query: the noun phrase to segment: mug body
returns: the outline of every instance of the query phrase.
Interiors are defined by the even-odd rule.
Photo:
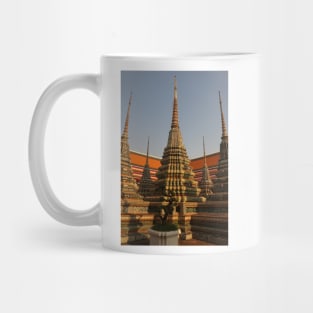
[[[260,220],[259,215],[260,208],[259,81],[259,58],[256,54],[231,53],[188,56],[102,56],[100,77],[102,170],[101,177],[101,225],[104,246],[121,251],[140,253],[163,254],[220,252],[245,248],[255,245],[259,239]]]

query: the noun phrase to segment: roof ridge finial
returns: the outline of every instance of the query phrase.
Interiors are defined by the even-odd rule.
[[[222,137],[226,137],[228,136],[227,131],[224,115],[222,105],[221,94],[219,90],[219,98],[220,110],[221,114],[222,130]]]

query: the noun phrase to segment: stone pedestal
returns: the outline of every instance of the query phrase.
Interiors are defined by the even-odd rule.
[[[150,229],[148,232],[150,236],[150,245],[178,245],[178,239],[179,235],[178,230],[165,232],[159,231],[157,231]]]

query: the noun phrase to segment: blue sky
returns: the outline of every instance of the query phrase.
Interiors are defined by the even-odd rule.
[[[228,121],[228,73],[224,71],[122,71],[121,78],[121,126],[123,130],[129,98],[131,91],[133,95],[129,124],[129,142],[131,150],[146,153],[147,139],[150,135],[150,155],[161,157],[166,144],[171,124],[173,97],[174,76],[176,74],[178,95],[179,123],[187,153],[190,158],[203,156],[202,137],[205,136],[206,152],[207,154],[219,151],[221,132],[221,123],[219,106],[218,91],[221,91],[225,120]]]

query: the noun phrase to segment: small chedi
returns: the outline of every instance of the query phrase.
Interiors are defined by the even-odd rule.
[[[205,149],[205,145],[204,136],[203,138],[203,158],[204,162],[202,172],[202,176],[199,186],[201,190],[200,195],[201,196],[205,197],[207,200],[213,193],[213,183],[211,178],[210,175],[209,169],[207,165]]]
[[[213,180],[213,186],[210,184],[212,192],[207,196],[207,200],[205,203],[198,206],[198,214],[192,216],[190,223],[193,237],[202,240],[213,243],[216,245],[228,245],[228,136],[222,105],[221,96],[219,91],[219,100],[222,129],[222,133],[220,145],[220,157],[218,162],[217,171]]]
[[[146,198],[153,195],[154,191],[154,185],[152,180],[151,177],[149,162],[149,136],[148,138],[147,150],[146,157],[146,161],[143,169],[143,173],[141,179],[139,183],[139,193],[145,198]]]

